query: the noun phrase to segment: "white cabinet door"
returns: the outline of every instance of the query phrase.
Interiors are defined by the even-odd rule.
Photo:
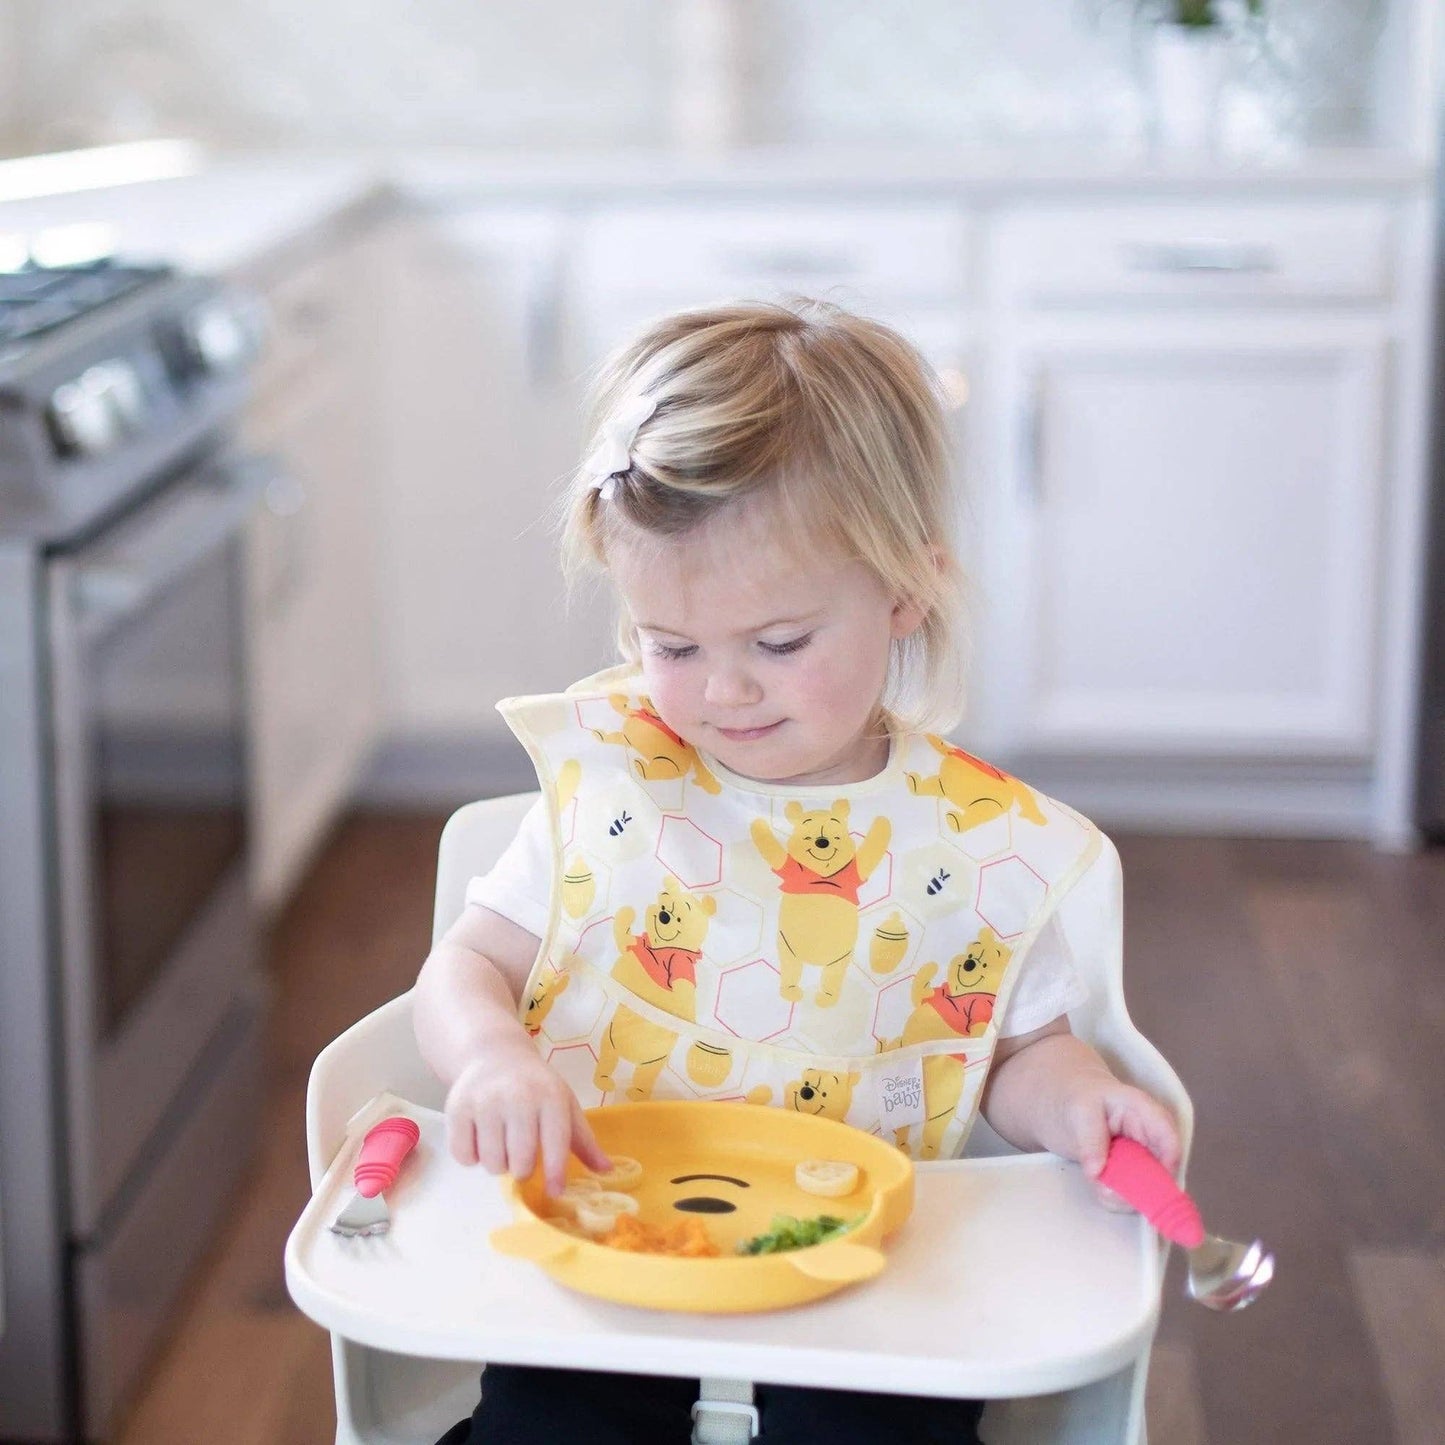
[[[269,298],[279,335],[260,374],[261,392],[245,427],[248,446],[276,457],[283,470],[250,528],[247,563],[247,646],[251,752],[252,888],[262,906],[275,909],[288,895],[327,829],[343,807],[378,737],[380,717],[373,597],[375,558],[373,511],[375,435],[370,365],[376,351],[357,299],[374,294],[375,276],[366,242],[333,252],[280,283]]]
[[[984,586],[999,627],[990,637],[986,675],[1000,684],[991,706],[1008,747],[1037,752],[1163,752],[1364,758],[1371,749],[1387,341],[1381,325],[1367,319],[1294,317],[1224,323],[1196,316],[1188,322],[1090,318],[1021,327],[1001,348],[1001,391],[993,449],[1001,490]]]
[[[564,361],[560,287],[566,217],[546,207],[499,206],[417,215],[406,224],[387,302],[390,332],[386,377],[388,438],[382,520],[381,613],[389,726],[401,736],[447,738],[506,733],[493,708],[503,695],[555,690],[612,659],[611,628],[605,608],[565,602],[552,519],[561,485],[579,460],[578,388]]]

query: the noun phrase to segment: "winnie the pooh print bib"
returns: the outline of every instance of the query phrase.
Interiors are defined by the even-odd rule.
[[[961,1151],[974,1119],[1011,987],[1041,927],[1100,849],[1100,834],[1088,820],[933,734],[893,732],[885,770],[864,782],[798,787],[760,783],[736,776],[684,742],[653,710],[636,667],[623,664],[576,683],[563,694],[506,699],[497,708],[530,753],[547,804],[554,852],[549,923],[521,1006],[524,1026],[586,1106],[652,1098],[744,1101],[826,1115],[894,1142],[917,1158],[951,1157]]]

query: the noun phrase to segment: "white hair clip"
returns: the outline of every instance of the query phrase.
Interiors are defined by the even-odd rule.
[[[653,396],[641,396],[619,408],[604,427],[602,439],[583,465],[591,487],[599,492],[601,500],[611,500],[616,488],[616,476],[629,470],[632,464],[631,448],[639,428],[655,413],[657,402]]]

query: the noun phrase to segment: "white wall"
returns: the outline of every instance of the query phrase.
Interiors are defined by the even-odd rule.
[[[21,99],[31,144],[46,147],[160,132],[182,132],[234,144],[428,144],[601,146],[666,140],[673,22],[679,9],[698,0],[309,0],[0,0],[0,79],[10,14],[21,15]],[[757,139],[977,142],[1068,141],[1085,144],[1136,139],[1143,127],[1141,32],[1134,0],[923,0],[883,5],[874,0],[733,0],[749,39],[747,130]],[[1237,126],[1327,143],[1358,138],[1369,129],[1370,54],[1387,0],[1269,0],[1271,50],[1244,44],[1236,69]]]

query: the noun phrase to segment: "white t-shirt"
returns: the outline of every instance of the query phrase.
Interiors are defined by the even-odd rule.
[[[470,879],[466,896],[466,904],[486,907],[540,939],[545,934],[549,916],[551,869],[551,841],[544,801],[539,798],[523,819],[517,834],[489,873]],[[998,1029],[1001,1037],[1017,1036],[1041,1027],[1086,1001],[1087,989],[1074,967],[1068,942],[1054,914],[1046,923],[1024,961]]]

